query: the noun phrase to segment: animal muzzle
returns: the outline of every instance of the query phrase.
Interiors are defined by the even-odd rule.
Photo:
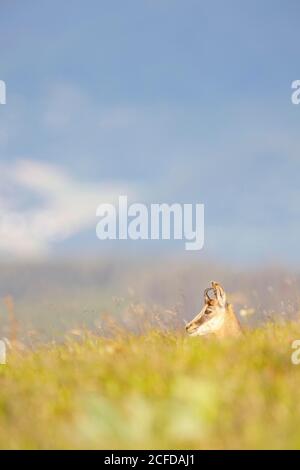
[[[198,329],[198,325],[197,325],[193,323],[190,323],[186,325],[185,330],[186,328],[186,333],[192,336],[195,335]]]

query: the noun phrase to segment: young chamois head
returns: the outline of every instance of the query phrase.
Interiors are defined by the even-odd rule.
[[[204,306],[198,315],[190,322],[186,326],[186,332],[191,336],[200,336],[212,334],[219,337],[232,336],[239,336],[241,333],[241,328],[231,305],[226,302],[226,294],[221,285],[215,282],[212,282],[212,287],[207,288],[204,293]]]

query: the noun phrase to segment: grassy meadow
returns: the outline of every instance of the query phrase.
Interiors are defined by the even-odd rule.
[[[167,449],[178,448],[191,449],[300,448],[300,367],[291,363],[291,343],[300,336],[300,326],[296,321],[279,325],[272,323],[245,332],[245,337],[239,340],[227,340],[223,342],[186,337],[181,331],[166,331],[150,329],[139,335],[120,330],[110,337],[100,337],[86,330],[72,330],[62,344],[52,343],[32,349],[17,345],[8,351],[7,365],[0,365],[0,448],[19,449],[59,449],[102,448],[111,449],[162,448]]]
[[[0,365],[0,448],[19,449],[59,449],[102,448],[106,449],[165,448],[205,449],[252,448],[300,448],[300,366],[291,364],[292,342],[300,338],[299,305],[299,273],[272,267],[261,270],[230,269],[217,263],[193,263],[189,260],[167,259],[127,260],[108,258],[100,263],[85,259],[43,263],[3,264],[0,273],[0,339],[7,338],[12,346],[7,349],[7,365]],[[245,331],[245,337],[240,340],[217,341],[186,337],[183,322],[192,319],[202,306],[204,289],[212,278],[223,284]]]

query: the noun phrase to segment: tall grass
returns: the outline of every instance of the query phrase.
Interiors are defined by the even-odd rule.
[[[149,448],[225,449],[232,448],[300,448],[300,367],[291,363],[291,343],[300,337],[300,326],[296,322],[280,325],[270,324],[255,330],[247,331],[243,339],[220,342],[187,337],[176,331],[169,332],[150,328],[141,334],[129,333],[121,329],[112,337],[100,337],[83,330],[71,331],[64,344],[51,344],[32,350],[12,346],[9,352],[7,365],[0,367],[0,447],[17,449],[74,448]]]

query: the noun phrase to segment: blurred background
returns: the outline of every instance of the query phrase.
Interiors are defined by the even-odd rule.
[[[297,316],[299,311],[299,239],[300,235],[299,136],[300,107],[291,103],[291,82],[300,78],[297,56],[300,32],[298,22],[300,6],[296,0],[281,1],[195,0],[100,0],[63,2],[3,0],[0,7],[0,77],[7,85],[7,105],[0,105],[0,297],[0,325],[6,335],[9,328],[9,313],[17,318],[19,331],[37,331],[49,338],[60,335],[75,325],[97,326],[100,312],[110,311],[121,316],[131,302],[159,306],[179,313],[182,321],[190,319],[201,306],[203,290],[212,278],[223,283],[245,321],[254,322],[268,316]],[[183,242],[155,241],[99,241],[96,237],[96,208],[102,202],[114,201],[121,194],[129,194],[134,201],[145,202],[205,203],[205,246],[200,252],[185,252]]]

